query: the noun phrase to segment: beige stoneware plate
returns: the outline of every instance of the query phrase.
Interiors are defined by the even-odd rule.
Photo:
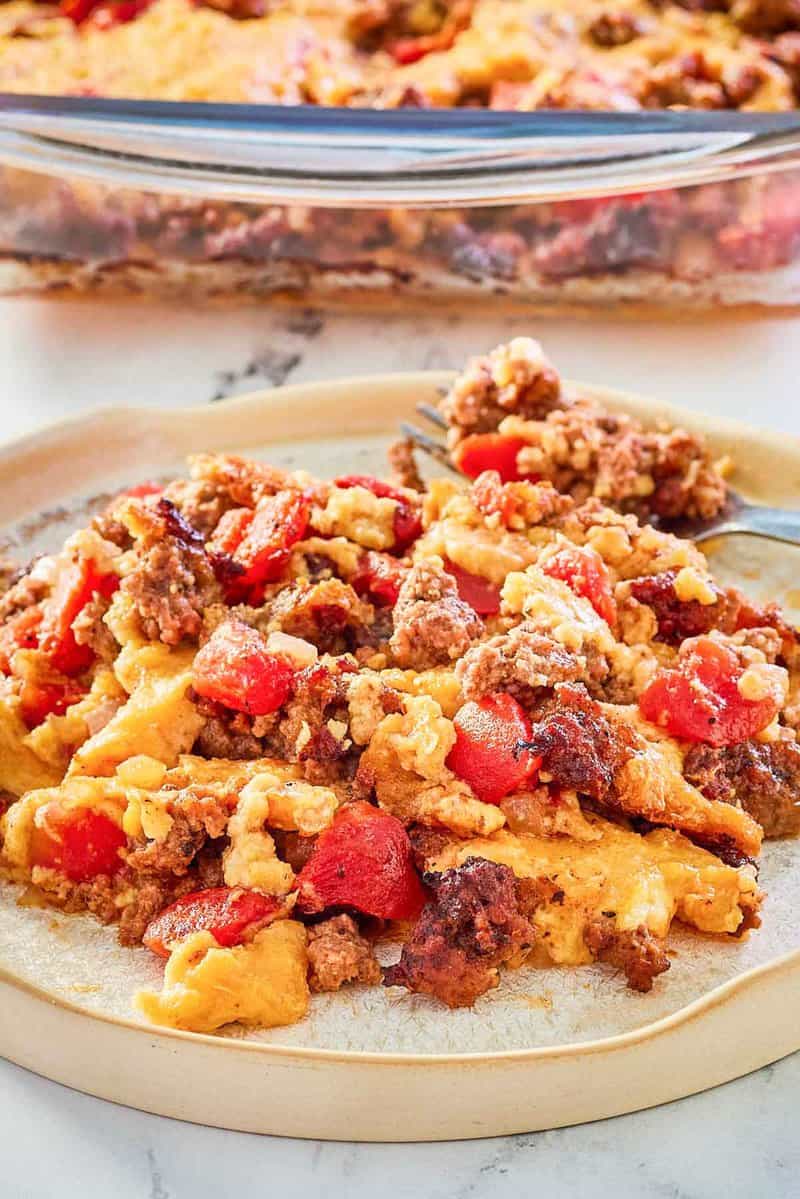
[[[346,1140],[425,1140],[478,1137],[546,1128],[611,1116],[675,1099],[735,1078],[800,1048],[796,1010],[800,981],[800,842],[768,843],[760,879],[768,894],[763,927],[742,944],[677,934],[671,970],[647,996],[631,994],[606,967],[507,971],[501,986],[469,1011],[447,1012],[425,997],[371,988],[315,998],[311,1016],[293,1028],[214,1037],[153,1029],[137,1019],[130,1001],[135,988],[157,982],[160,967],[146,951],[120,950],[112,932],[85,918],[17,906],[15,889],[0,885],[0,1054],[47,1077],[95,1095],[160,1114],[238,1130]],[[185,454],[202,450],[241,450],[328,476],[347,470],[379,470],[390,434],[420,399],[431,401],[450,375],[430,372],[292,387],[184,411],[113,410],[75,419],[0,449],[0,521],[17,556],[54,547],[86,511],[88,499],[132,482],[177,471]],[[751,498],[800,508],[800,442],[595,388],[580,388],[651,422],[663,419],[707,432],[716,451],[736,458],[735,486]],[[773,595],[796,612],[800,604],[800,551],[737,537],[713,555],[716,572],[759,598]]]

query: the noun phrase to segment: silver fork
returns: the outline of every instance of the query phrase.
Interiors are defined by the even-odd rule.
[[[672,532],[700,544],[713,538],[739,534],[750,535],[800,546],[800,510],[785,509],[750,503],[734,490],[729,487],[727,503],[721,512],[709,520],[683,519],[662,523]],[[419,427],[408,422],[401,422],[401,431],[415,446],[455,473],[459,473],[445,445]],[[418,403],[416,411],[441,430],[447,430],[447,423],[436,407],[427,403]]]

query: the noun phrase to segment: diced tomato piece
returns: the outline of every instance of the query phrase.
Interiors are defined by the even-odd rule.
[[[400,588],[408,570],[394,556],[374,551],[368,551],[360,557],[357,569],[350,582],[357,594],[368,597],[378,607],[393,607],[397,601]]]
[[[153,0],[102,0],[102,2],[96,5],[90,15],[89,23],[99,29],[109,29],[117,25],[131,22],[149,7]]]
[[[436,33],[398,39],[388,47],[389,52],[399,65],[411,65],[430,53],[443,51],[449,49],[453,45],[456,35],[461,27],[460,22],[454,22],[447,25]]]
[[[497,804],[507,795],[535,784],[541,760],[524,747],[532,735],[531,722],[518,702],[510,694],[498,692],[464,704],[454,716],[456,741],[447,758],[447,765],[457,776],[469,784],[477,797],[484,802]]]
[[[528,444],[521,438],[497,433],[471,434],[458,443],[452,454],[455,466],[470,478],[475,479],[485,471],[497,471],[503,483],[519,480],[523,478],[535,479],[535,475],[525,475],[520,472],[517,465],[517,455]]]
[[[497,585],[482,577],[466,571],[448,559],[444,563],[446,571],[455,578],[460,598],[470,605],[478,615],[493,615],[499,613],[501,598],[501,590]]]
[[[49,715],[63,715],[67,708],[78,701],[86,694],[85,690],[72,680],[62,683],[40,683],[24,680],[19,693],[21,714],[23,720],[29,729],[36,727]]]
[[[268,714],[280,708],[289,696],[295,672],[286,660],[267,651],[265,639],[258,631],[237,620],[230,620],[218,626],[193,661],[193,685],[198,694],[232,709],[254,716]]]
[[[708,636],[701,636],[682,643],[675,668],[660,670],[639,697],[639,708],[646,719],[664,728],[676,738],[693,742],[705,742],[716,747],[736,744],[752,738],[773,720],[779,708],[778,699],[770,695],[756,700],[746,699],[739,690],[738,683],[744,669],[734,650]]]
[[[92,560],[81,558],[61,570],[52,593],[45,604],[38,646],[50,659],[54,668],[64,675],[73,676],[83,673],[94,661],[94,654],[89,646],[78,644],[71,627],[75,619],[95,594],[108,597],[120,586],[118,576],[111,574],[101,574]]]
[[[238,945],[272,920],[281,909],[281,904],[277,899],[259,892],[221,886],[184,895],[160,912],[148,925],[143,936],[143,942],[151,951],[164,958],[169,956],[171,946],[200,931],[209,931],[221,947],[230,947]]]
[[[72,20],[75,24],[79,24],[87,18],[98,3],[98,0],[60,0],[59,4],[59,8],[62,15]]]
[[[11,666],[11,658],[18,649],[30,649],[37,648],[39,641],[39,631],[42,620],[42,607],[37,604],[29,607],[12,616],[0,629],[0,673],[9,673]]]
[[[390,920],[411,919],[417,916],[425,901],[425,894],[414,865],[411,847],[405,828],[397,818],[367,803],[359,801],[345,806],[337,813],[333,825],[319,836],[312,855],[298,876],[298,910],[311,915],[333,907],[350,907],[368,915]]]
[[[59,871],[73,882],[84,882],[101,875],[112,875],[123,865],[118,851],[127,844],[127,838],[121,828],[104,812],[86,808],[65,808],[57,803],[50,803],[42,810],[43,822],[34,826],[30,844],[30,860],[32,865],[51,868]]]
[[[494,470],[482,471],[475,480],[470,491],[471,498],[476,507],[487,516],[498,516],[502,524],[507,528],[520,507],[520,502],[511,484],[503,483],[498,472]]]
[[[263,601],[265,585],[280,577],[291,555],[291,547],[305,535],[311,508],[310,497],[299,491],[285,490],[262,500],[254,511],[247,509],[235,509],[223,515],[208,548],[229,603],[246,601],[257,605]]]
[[[592,547],[569,547],[559,551],[543,563],[542,570],[547,575],[565,582],[575,594],[588,599],[599,616],[612,626],[616,619],[616,607],[610,578],[604,561]]]
[[[120,496],[135,498],[144,498],[151,495],[161,494],[164,489],[163,485],[153,480],[147,480],[127,488],[120,492]]]
[[[393,499],[398,504],[394,517],[393,528],[395,539],[395,548],[402,551],[418,538],[422,531],[422,525],[419,511],[401,490],[373,476],[365,475],[351,475],[337,477],[333,483],[340,488],[362,487],[379,498]]]

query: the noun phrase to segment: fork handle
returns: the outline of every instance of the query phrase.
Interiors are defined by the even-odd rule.
[[[737,533],[744,533],[800,546],[800,511],[796,511],[757,505],[743,505],[738,511],[715,528],[710,528],[700,536],[696,537],[697,541],[707,540],[713,537]]]

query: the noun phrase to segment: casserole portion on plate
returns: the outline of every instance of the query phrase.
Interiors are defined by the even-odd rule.
[[[123,945],[144,944],[166,960],[163,990],[141,993],[138,1006],[155,1022],[205,1032],[237,1021],[257,1028],[292,1023],[305,1014],[311,994],[353,984],[406,988],[459,1008],[498,985],[500,967],[607,964],[646,993],[669,968],[668,934],[675,919],[707,935],[709,956],[759,924],[762,899],[755,868],[763,836],[793,835],[798,829],[797,634],[774,606],[758,606],[715,582],[699,549],[663,528],[672,517],[724,505],[726,462],[715,462],[701,438],[678,429],[653,431],[567,391],[535,341],[521,339],[469,364],[442,401],[469,477],[422,480],[404,446],[393,450],[394,479],[345,473],[330,482],[230,455],[196,455],[188,478],[137,482],[62,547],[11,576],[1,603],[0,785],[4,789],[3,860],[8,879],[24,886],[23,899],[117,923]],[[382,961],[388,941],[402,942],[392,963]]]

